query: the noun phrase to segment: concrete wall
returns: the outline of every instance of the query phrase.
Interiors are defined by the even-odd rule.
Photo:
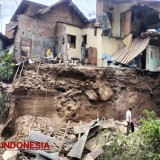
[[[81,51],[82,37],[82,29],[78,27],[69,25],[66,25],[66,33],[72,35],[76,36],[76,48],[70,48],[67,50],[68,58],[69,59],[71,59],[71,57],[74,57],[82,59],[81,58]]]
[[[123,44],[122,40],[114,39],[116,38],[103,37],[102,40],[102,53],[106,55],[112,55],[119,49],[123,46]]]
[[[94,36],[94,28],[85,28],[87,29],[83,29],[82,33],[82,37],[83,35],[87,35],[87,46],[86,46],[87,48],[92,47],[98,48],[97,49],[97,65],[100,66],[101,66],[101,62],[102,46],[102,38],[101,33],[102,35],[102,30],[101,28],[97,28],[97,34],[98,35]]]
[[[146,51],[146,69],[150,71],[154,71],[159,70],[160,64],[160,47],[152,46],[147,46]]]
[[[83,40],[82,36],[87,35],[87,43],[86,47],[89,48],[89,47],[93,47],[97,48],[97,62],[98,66],[101,66],[102,61],[102,57],[105,55],[111,55],[116,52],[119,48],[121,48],[123,44],[121,41],[122,40],[116,40],[115,38],[103,37],[102,36],[102,30],[101,28],[97,28],[97,34],[95,37],[94,32],[94,28],[88,28],[82,29],[78,27],[69,25],[66,25],[66,33],[69,34],[76,36],[76,47],[75,49],[73,48],[68,49],[67,54],[68,52],[68,59],[70,59],[72,57],[76,57],[81,59],[81,48],[82,40]]]

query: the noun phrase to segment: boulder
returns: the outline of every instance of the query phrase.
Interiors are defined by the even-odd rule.
[[[98,92],[101,100],[105,102],[106,101],[108,101],[113,95],[113,93],[112,89],[106,86],[103,86],[99,87],[99,88]]]
[[[92,101],[97,101],[98,100],[98,96],[94,90],[89,90],[85,92],[85,93],[91,102]]]

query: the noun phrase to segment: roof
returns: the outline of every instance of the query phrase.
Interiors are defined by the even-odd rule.
[[[37,15],[44,14],[48,12],[55,7],[63,3],[68,3],[69,7],[71,7],[77,14],[84,22],[88,22],[88,20],[85,16],[79,9],[72,1],[73,0],[61,0],[56,3],[44,9],[40,9],[35,15]]]
[[[131,47],[128,51],[128,48],[125,46],[124,46],[119,50],[112,56],[112,60],[114,60],[123,64],[127,64],[131,61],[141,53],[142,53],[144,49],[145,49],[148,44],[150,40],[150,37],[148,37],[144,39],[140,38],[138,38],[134,39]]]
[[[32,5],[32,8],[31,13],[32,11],[31,15],[33,15],[37,13],[40,9],[44,9],[44,8],[48,7],[48,6],[41,4],[33,2],[26,0],[22,0],[22,1],[15,12],[11,19],[11,21],[17,21],[17,15],[22,14],[23,14],[28,5]]]

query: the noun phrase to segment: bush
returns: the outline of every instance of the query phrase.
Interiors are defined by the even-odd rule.
[[[14,51],[13,53],[11,53],[4,51],[3,54],[0,54],[0,81],[9,82],[13,81],[12,80],[14,69],[15,64],[15,60],[14,59],[15,55]]]

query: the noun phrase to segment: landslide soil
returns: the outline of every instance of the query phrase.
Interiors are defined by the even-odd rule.
[[[138,117],[143,114],[143,109],[154,110],[160,117],[160,97],[160,83],[159,74],[146,72],[130,69],[100,68],[87,67],[69,68],[65,68],[60,66],[52,65],[41,65],[37,75],[37,67],[32,65],[33,66],[25,66],[19,85],[17,81],[14,85],[14,91],[10,94],[15,97],[15,106],[18,116],[30,115],[36,117],[46,117],[58,123],[65,122],[69,120],[73,122],[77,122],[81,121],[88,122],[94,119],[97,119],[97,114],[100,119],[104,117],[106,119],[115,118],[113,119],[124,120],[125,118],[125,113],[128,108],[131,107],[133,108],[133,118]],[[109,87],[114,94],[105,101],[102,99],[99,93],[99,90],[105,90],[105,87]],[[90,89],[95,92],[97,96],[94,101],[90,100],[86,94]]]

